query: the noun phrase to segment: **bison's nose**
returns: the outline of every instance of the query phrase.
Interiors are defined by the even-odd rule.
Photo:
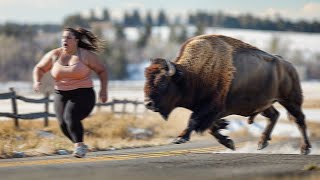
[[[151,101],[146,101],[144,104],[146,108],[151,110],[154,109],[154,103]]]

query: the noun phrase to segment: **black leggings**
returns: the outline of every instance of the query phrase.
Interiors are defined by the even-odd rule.
[[[95,105],[95,99],[96,101],[95,94],[93,88],[82,88],[68,91],[55,90],[54,105],[56,116],[59,122],[60,127],[64,135],[68,137],[73,143],[83,142],[83,127],[81,121],[89,115],[93,109]]]

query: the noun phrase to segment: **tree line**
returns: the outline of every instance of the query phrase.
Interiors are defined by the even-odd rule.
[[[102,9],[102,16],[98,18],[92,9],[89,16],[85,17],[78,13],[67,16],[64,20],[62,24],[19,24],[11,22],[0,25],[0,34],[19,36],[20,35],[32,35],[39,30],[47,32],[52,32],[61,30],[61,27],[66,26],[80,26],[89,28],[92,22],[110,22],[121,25],[123,27],[132,27],[157,26],[186,25],[202,26],[207,27],[220,27],[231,28],[254,29],[264,30],[285,31],[307,32],[320,33],[320,21],[314,21],[310,22],[305,20],[301,20],[294,22],[286,19],[279,16],[273,19],[267,18],[259,18],[249,14],[231,15],[221,12],[206,12],[200,11],[193,13],[189,13],[186,18],[176,15],[176,17],[169,19],[168,13],[161,9],[154,17],[150,11],[148,11],[145,16],[142,16],[139,10],[134,10],[131,12],[124,12],[123,18],[120,20],[111,19],[110,12],[108,9]]]
[[[112,20],[108,9],[104,9],[101,18],[97,18],[92,10],[89,17],[83,17],[79,14],[68,16],[62,24],[72,26],[76,25],[87,26],[89,27],[90,22],[97,21],[113,22],[114,23],[120,24],[124,27],[142,27],[147,25],[154,26],[186,25],[210,27],[240,28],[245,29],[255,29],[264,30],[285,31],[308,32],[316,33],[320,31],[320,21],[314,21],[310,22],[305,20],[301,20],[294,22],[279,16],[273,19],[269,18],[259,18],[254,16],[250,14],[231,15],[221,12],[213,12],[211,13],[200,11],[193,13],[189,13],[186,18],[184,18],[178,15],[173,18],[169,18],[169,16],[164,10],[160,10],[155,17],[152,15],[151,11],[148,11],[145,16],[141,16],[140,10],[135,10],[131,13],[125,12],[122,20]]]

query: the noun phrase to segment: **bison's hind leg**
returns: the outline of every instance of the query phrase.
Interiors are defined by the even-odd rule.
[[[214,121],[210,129],[210,134],[214,136],[218,141],[220,143],[226,147],[230,149],[235,150],[234,142],[226,136],[222,135],[219,131],[222,129],[226,129],[228,122],[227,121],[223,119],[219,119],[219,120]]]
[[[270,107],[261,113],[261,114],[269,119],[268,123],[262,135],[258,144],[258,150],[264,149],[264,148],[268,146],[268,141],[271,140],[271,134],[274,127],[276,123],[279,116],[279,112],[272,106]]]
[[[301,149],[301,154],[309,154],[311,151],[311,145],[308,138],[307,131],[307,127],[305,123],[305,116],[302,111],[301,109],[301,105],[294,103],[280,102],[280,104],[284,106],[292,116],[290,116],[290,118],[291,120],[293,116],[295,121],[294,122],[296,123],[300,132],[302,136]]]

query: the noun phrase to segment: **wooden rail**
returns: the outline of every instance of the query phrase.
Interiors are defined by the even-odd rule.
[[[19,119],[29,119],[27,120],[35,119],[44,118],[44,125],[46,128],[49,124],[48,118],[51,117],[56,117],[55,114],[50,113],[49,110],[49,104],[54,101],[50,99],[50,95],[46,94],[44,98],[38,99],[33,99],[24,97],[16,94],[15,90],[12,88],[10,88],[10,92],[0,94],[0,100],[2,100],[11,99],[12,111],[11,113],[7,112],[0,112],[0,117],[8,117],[13,119],[14,121],[14,126],[19,129]],[[110,106],[111,108],[111,112],[114,113],[118,113],[122,114],[133,113],[136,115],[138,114],[138,106],[143,105],[143,101],[142,102],[124,99],[124,100],[113,99],[111,102],[103,103],[96,103],[97,111],[101,111],[102,106],[103,107]],[[44,105],[44,107],[43,112],[38,112],[23,114],[19,114],[18,107],[18,101],[17,100],[23,101],[29,103],[45,104]],[[133,105],[133,110],[129,111],[127,105],[131,105],[129,104]],[[120,109],[115,107],[118,105],[122,105],[122,107],[120,111],[117,110]],[[143,112],[147,111],[146,110],[143,106],[144,110]]]
[[[128,112],[136,114],[138,114],[138,106],[143,105],[143,107],[144,107],[144,103],[140,101],[134,100],[128,100],[126,99],[122,100],[114,99],[110,102],[104,103],[96,103],[97,111],[101,111],[101,107],[106,106],[110,106],[111,108],[111,112],[114,113],[127,114]],[[121,111],[117,111],[115,107],[116,105],[120,105],[122,106]],[[131,111],[128,110],[128,106],[126,105],[131,105],[129,104],[133,105],[133,110]],[[144,112],[148,109],[144,108],[144,111]]]
[[[49,103],[53,101],[49,99],[49,94],[46,94],[44,98],[38,99],[33,99],[24,97],[16,94],[14,88],[10,88],[10,92],[0,94],[0,100],[7,99],[11,99],[12,111],[12,113],[4,112],[0,112],[0,116],[5,117],[13,118],[15,127],[19,129],[19,119],[33,119],[44,118],[44,126],[48,126],[48,117],[55,117],[55,115],[50,113],[49,112]],[[19,114],[18,111],[18,105],[17,100],[20,100],[29,103],[44,104],[44,110],[43,112],[39,112],[23,114]]]

